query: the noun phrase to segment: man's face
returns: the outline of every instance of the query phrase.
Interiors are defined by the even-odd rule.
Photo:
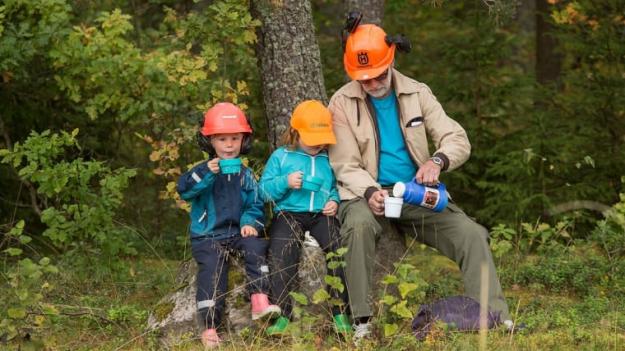
[[[238,157],[240,153],[242,142],[243,137],[243,133],[230,133],[226,134],[216,134],[211,137],[210,141],[212,145],[216,152],[217,156],[221,159],[230,159]]]
[[[358,81],[361,85],[367,94],[371,95],[375,98],[381,98],[385,97],[389,94],[391,90],[391,85],[392,75],[391,66],[388,69],[378,76],[374,78],[365,80],[360,80]]]

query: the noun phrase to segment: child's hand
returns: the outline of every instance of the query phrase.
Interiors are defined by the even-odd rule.
[[[325,205],[322,211],[323,214],[327,216],[333,216],[336,214],[338,207],[338,203],[333,200],[329,200]]]
[[[242,237],[254,237],[258,236],[258,233],[256,229],[252,226],[248,225],[244,225],[241,229],[241,233]]]
[[[216,174],[220,172],[219,161],[220,159],[217,157],[209,161],[208,162],[207,164],[209,169],[212,173]]]
[[[302,185],[303,172],[299,171],[297,171],[288,175],[288,187],[294,189],[300,189]]]

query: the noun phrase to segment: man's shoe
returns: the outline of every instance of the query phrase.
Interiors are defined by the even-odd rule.
[[[366,338],[369,338],[371,335],[372,324],[370,322],[357,324],[354,327],[354,334],[353,336],[354,342],[358,343],[360,341]]]
[[[252,320],[264,319],[268,319],[276,317],[280,315],[281,311],[280,306],[270,304],[267,294],[257,293],[251,295],[251,304]]]
[[[265,331],[265,333],[269,336],[280,336],[285,334],[285,331],[289,323],[289,319],[284,316],[279,316],[281,317],[277,318],[273,325],[269,326]]]
[[[218,335],[217,330],[213,328],[211,329],[206,329],[201,335],[201,341],[205,349],[210,349],[215,348],[220,346],[221,340]]]
[[[344,334],[351,333],[352,331],[352,327],[347,316],[344,314],[337,314],[333,317],[335,329],[337,333]]]
[[[502,322],[506,326],[507,331],[516,333],[524,331],[527,327],[525,323],[516,323],[511,320],[506,320]]]

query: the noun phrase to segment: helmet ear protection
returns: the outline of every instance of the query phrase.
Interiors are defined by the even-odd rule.
[[[361,12],[357,11],[350,11],[346,18],[345,24],[341,32],[341,40],[343,52],[345,52],[347,40],[350,34],[354,32],[362,20],[363,16]],[[412,47],[409,39],[402,34],[398,34],[396,35],[386,35],[385,40],[386,43],[389,47],[393,44],[395,44],[397,49],[402,52],[409,53]]]
[[[204,124],[204,119],[203,117],[198,120],[199,129],[196,134],[196,140],[200,149],[205,152],[209,154],[209,158],[217,155],[212,145],[210,140],[211,136],[202,134],[200,131]],[[246,119],[248,124],[252,130],[252,133],[243,133],[243,137],[241,145],[240,154],[247,154],[251,151],[252,143],[253,132],[253,128],[251,122],[250,117],[246,115]]]

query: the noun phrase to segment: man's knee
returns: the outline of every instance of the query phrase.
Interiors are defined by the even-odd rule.
[[[361,216],[351,215],[346,217],[341,226],[341,233],[344,240],[350,241],[371,240],[375,240],[376,235],[382,229],[373,216]]]

